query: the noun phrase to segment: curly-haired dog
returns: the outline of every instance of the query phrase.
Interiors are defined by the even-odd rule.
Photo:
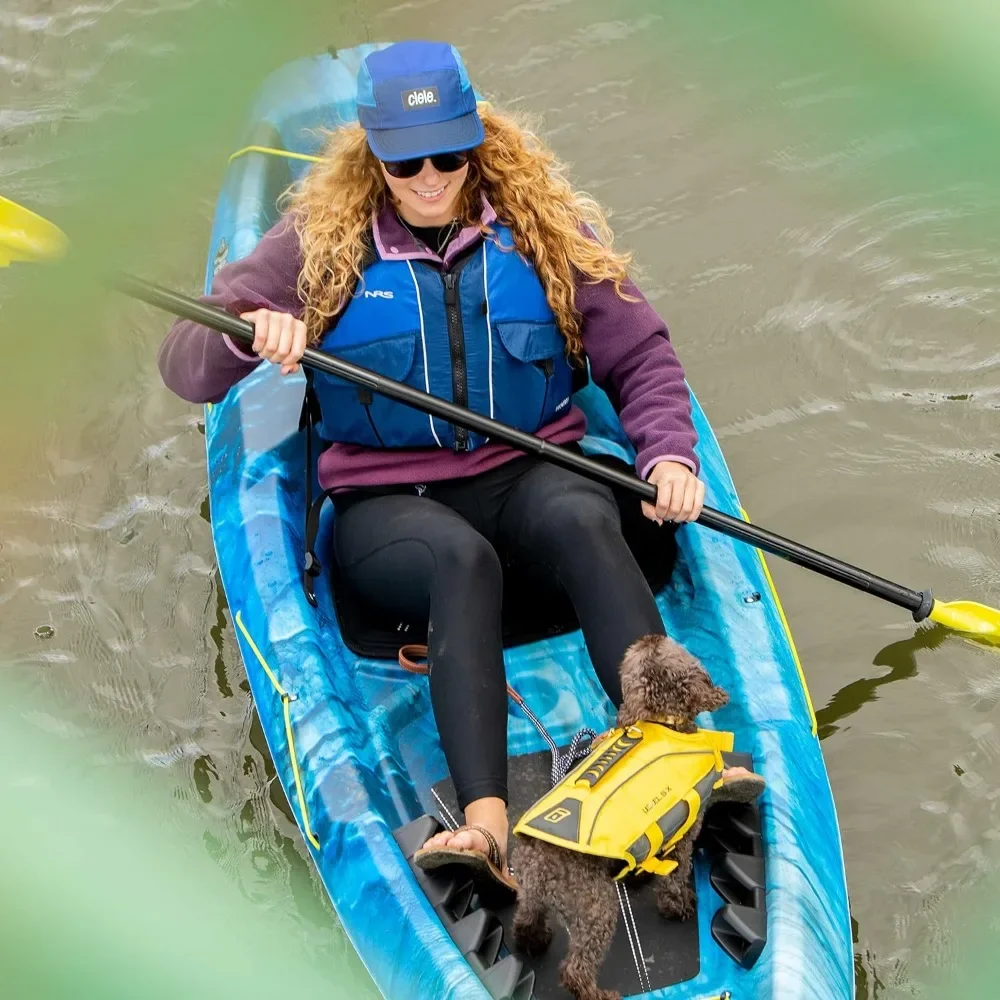
[[[569,929],[569,950],[560,970],[561,984],[579,1000],[621,1000],[617,992],[599,989],[596,978],[617,926],[618,902],[613,877],[620,865],[608,859],[574,851],[532,837],[517,835],[511,862],[520,886],[514,924],[516,946],[528,954],[541,954],[553,938],[547,915],[549,906],[561,914]],[[648,635],[627,649],[620,668],[623,699],[616,725],[625,729],[641,721],[663,722],[680,732],[696,733],[694,719],[699,713],[718,709],[728,702],[728,693],[713,684],[698,660],[666,636]],[[678,865],[670,875],[656,878],[655,892],[658,907],[663,916],[688,919],[696,913],[695,895],[690,883],[693,847],[701,826],[701,816],[669,855]],[[712,797],[750,801],[761,793],[764,780],[742,768],[723,772],[724,785]]]

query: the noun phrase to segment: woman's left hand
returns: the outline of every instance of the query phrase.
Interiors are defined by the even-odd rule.
[[[694,521],[701,513],[705,495],[705,486],[685,464],[671,461],[664,461],[656,464],[648,476],[648,481],[657,487],[657,501],[655,507],[643,500],[642,509],[644,516],[661,524],[666,520],[680,523]]]

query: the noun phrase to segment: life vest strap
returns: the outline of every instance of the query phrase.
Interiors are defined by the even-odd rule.
[[[660,858],[654,855],[649,858],[642,865],[638,866],[639,870],[645,871],[658,876],[666,876],[672,873],[678,866],[676,861],[672,857]],[[634,869],[628,868],[615,878],[620,879]]]
[[[305,433],[305,463],[304,482],[306,522],[304,526],[305,548],[302,582],[306,598],[311,607],[318,607],[313,582],[321,573],[323,568],[315,552],[322,507],[331,494],[330,490],[322,490],[316,499],[311,496],[314,471],[312,436],[322,417],[317,396],[314,390],[312,372],[306,367],[305,372],[306,385],[299,423],[299,431]]]

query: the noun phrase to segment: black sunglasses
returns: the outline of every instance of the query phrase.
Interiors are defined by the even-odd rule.
[[[395,178],[400,179],[410,178],[419,174],[423,168],[425,160],[429,158],[436,171],[443,173],[450,173],[458,170],[468,162],[470,150],[462,151],[438,154],[428,157],[410,159],[392,162],[383,162],[386,172]]]

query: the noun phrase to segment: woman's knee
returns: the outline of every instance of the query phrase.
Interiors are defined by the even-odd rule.
[[[487,539],[470,527],[468,531],[453,532],[441,535],[433,540],[432,549],[437,573],[455,585],[460,585],[464,582],[502,587],[502,567],[497,553]]]
[[[541,508],[548,529],[560,533],[565,532],[575,537],[586,538],[609,535],[621,536],[621,523],[618,508],[611,490],[597,484],[587,483],[586,487],[549,495]]]
[[[413,497],[393,496],[365,501],[348,510],[335,526],[335,552],[340,571],[360,594],[380,605],[405,603],[411,614],[426,610],[427,602],[442,593],[467,592],[467,599],[497,604],[502,588],[502,574],[498,557],[489,542],[459,515],[439,504]]]

